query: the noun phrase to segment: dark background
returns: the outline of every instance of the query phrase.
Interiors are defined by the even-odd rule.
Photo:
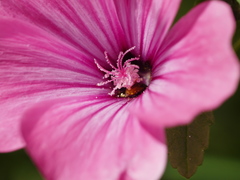
[[[206,150],[203,165],[198,168],[197,173],[190,180],[209,180],[207,179],[216,180],[240,180],[240,86],[236,93],[221,106],[214,111],[215,123],[211,127],[210,140],[210,144],[208,149]],[[10,153],[0,154],[0,180],[43,180],[35,167],[24,151],[25,150],[20,150],[15,152]],[[162,179],[165,180],[183,180],[185,179],[178,174],[177,170],[172,168],[169,164]],[[181,7],[178,14],[177,19],[189,11],[197,3],[193,0],[183,0]],[[237,29],[235,35],[233,39],[233,44],[236,48],[239,43],[238,49],[235,50],[239,58],[240,56],[240,22],[238,19],[237,24]]]

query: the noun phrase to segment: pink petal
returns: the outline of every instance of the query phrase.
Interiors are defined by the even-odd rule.
[[[91,94],[99,95],[101,92],[106,95],[110,91],[103,90],[95,85],[102,79],[102,75],[94,63],[93,60],[83,55],[76,49],[57,39],[50,34],[40,29],[29,24],[17,20],[0,18],[0,77],[0,82],[1,86],[0,93],[0,118],[1,116],[0,127],[5,127],[0,129],[0,151],[8,151],[17,149],[23,147],[24,144],[19,133],[19,121],[24,111],[35,103],[43,100],[76,95],[76,94],[84,96]]]
[[[118,15],[123,28],[126,35],[126,39],[128,43],[128,47],[136,46],[137,54],[141,55],[141,58],[145,60],[150,60],[154,56],[156,52],[159,48],[162,43],[162,41],[170,27],[177,12],[179,5],[181,1],[179,0],[170,1],[166,0],[130,0],[132,1],[126,0],[114,0],[117,10]]]
[[[0,2],[0,14],[8,17],[12,17],[25,20],[42,28],[77,48],[82,52],[87,54],[91,54],[91,58],[103,57],[103,52],[106,50],[113,55],[118,55],[119,51],[124,45],[124,36],[116,12],[114,3],[110,0],[63,0],[27,0],[9,1],[4,0]]]
[[[231,40],[234,29],[234,21],[231,10],[227,4],[219,1],[210,1],[200,5],[195,8],[178,22],[173,28],[167,36],[164,42],[159,55],[155,60],[153,64],[153,79],[147,91],[133,103],[132,111],[141,119],[144,124],[150,124],[154,126],[174,126],[189,123],[198,113],[216,108],[227,98],[235,92],[239,79],[239,64],[231,46]]]
[[[39,168],[47,179],[52,180],[67,180],[65,179],[77,180],[81,179],[88,180],[118,180],[155,180],[163,173],[166,163],[167,151],[164,142],[164,134],[163,130],[159,130],[157,139],[154,138],[140,126],[138,120],[128,114],[126,101],[118,101],[109,97],[96,99],[85,97],[80,98],[76,97],[62,101],[43,103],[28,111],[23,120],[22,128],[28,151]]]

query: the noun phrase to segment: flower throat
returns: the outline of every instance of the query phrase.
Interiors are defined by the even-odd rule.
[[[136,47],[133,47],[124,52],[120,52],[115,67],[109,60],[107,52],[104,52],[106,61],[112,69],[111,71],[107,70],[104,68],[94,59],[96,65],[97,65],[98,69],[105,73],[103,77],[106,81],[101,82],[96,85],[101,86],[102,86],[109,83],[113,83],[113,88],[109,95],[124,98],[128,97],[129,98],[137,97],[139,95],[147,88],[151,79],[151,69],[149,63],[143,62],[140,60],[140,56],[138,57],[134,57],[130,52]]]

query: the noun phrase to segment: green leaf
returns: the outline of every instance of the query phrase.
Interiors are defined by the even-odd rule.
[[[196,171],[199,165],[201,165],[203,161],[204,151],[208,146],[209,142],[209,136],[210,126],[213,122],[214,118],[212,112],[206,112],[196,117],[192,123],[186,126],[181,126],[169,129],[166,129],[168,146],[169,160],[173,168],[176,168],[181,175],[189,179]]]
[[[196,173],[192,178],[191,176],[191,180],[240,180],[240,175],[239,171],[240,167],[240,163],[239,158],[228,156],[223,156],[222,154],[218,156],[209,153],[205,155],[204,160],[204,165],[199,167]],[[168,163],[165,173],[161,179],[162,180],[185,180],[185,178],[180,176],[175,169],[173,169]]]

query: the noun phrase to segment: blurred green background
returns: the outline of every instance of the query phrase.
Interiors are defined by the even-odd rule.
[[[208,149],[206,150],[203,165],[198,168],[197,173],[190,180],[240,180],[240,86],[236,93],[229,99],[220,107],[214,111],[215,119],[215,123],[211,127],[210,140],[210,144]],[[10,153],[0,154],[0,180],[43,180],[35,167],[24,151],[25,150],[20,150],[15,152]],[[165,173],[161,180],[184,180],[184,178],[178,174],[177,170],[172,168],[168,165]],[[178,14],[177,19],[179,18],[191,9],[197,3],[193,0],[184,0],[182,4]],[[238,48],[236,53],[240,58],[240,20],[237,23],[237,29],[235,35],[233,39],[233,44]]]

